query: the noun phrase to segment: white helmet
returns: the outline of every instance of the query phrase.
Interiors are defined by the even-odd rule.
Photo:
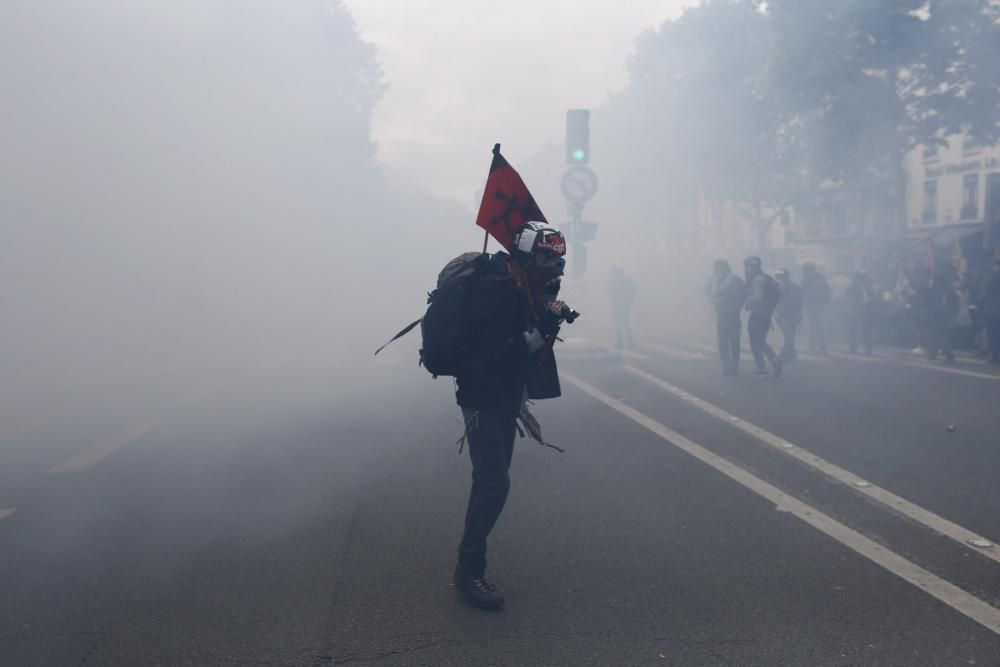
[[[527,255],[543,252],[563,258],[566,252],[566,241],[561,231],[556,227],[547,222],[531,221],[525,224],[514,238],[514,250]]]

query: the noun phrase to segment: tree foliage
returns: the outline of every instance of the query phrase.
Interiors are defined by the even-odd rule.
[[[919,144],[930,145],[960,131],[987,143],[1000,140],[1000,39],[997,0],[839,0],[814,4],[791,0],[708,0],[641,38],[630,66],[630,84],[612,112],[618,115],[635,145],[640,145],[664,168],[681,175],[681,187],[754,211],[775,210],[807,199],[823,181],[866,183],[889,179],[901,189],[901,163],[904,152]]]

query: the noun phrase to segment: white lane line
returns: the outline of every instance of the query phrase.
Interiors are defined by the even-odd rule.
[[[800,351],[797,354],[797,359],[806,361],[829,362],[829,358]],[[689,347],[705,351],[717,355],[719,350],[709,345],[700,343],[688,343]],[[752,359],[752,351],[747,347],[741,347],[741,353]]]
[[[888,361],[887,358],[879,356],[870,356],[859,353],[846,353],[835,351],[828,351],[828,355],[834,358],[851,361],[866,363],[884,363]]]
[[[647,362],[653,359],[648,355],[631,350],[620,349],[616,351],[622,356],[628,358],[642,360]]]
[[[0,521],[11,515],[16,511],[16,508],[0,508]]]
[[[1000,563],[1000,550],[993,546],[993,542],[888,491],[775,435],[665,381],[631,365],[625,365],[626,370],[674,396],[794,458],[827,477],[844,485],[958,543],[967,548],[985,543],[991,546],[972,549]]]
[[[685,360],[700,360],[706,358],[703,354],[682,349],[671,346],[653,343],[644,343],[643,346],[664,354]]]
[[[996,381],[1000,381],[1000,375],[996,375],[972,371],[964,370],[947,366],[937,366],[930,363],[907,360],[901,360],[901,363],[907,366],[971,377]]]
[[[918,361],[927,357],[924,352],[914,352],[910,350],[895,348],[887,348],[882,351],[894,356],[912,361]],[[969,355],[965,353],[956,353],[956,359],[958,363],[967,364],[971,364],[979,366],[988,366],[989,364],[987,360]]]
[[[146,419],[134,423],[104,440],[86,449],[67,460],[51,468],[49,473],[68,473],[82,471],[92,466],[116,451],[136,441],[156,428],[159,423],[156,419]]]
[[[639,411],[616,400],[575,376],[562,372],[563,377],[581,390],[655,434],[667,442],[701,461],[859,554],[920,589],[993,632],[1000,635],[1000,610],[902,557],[795,497],[787,494],[733,463],[715,454]]]

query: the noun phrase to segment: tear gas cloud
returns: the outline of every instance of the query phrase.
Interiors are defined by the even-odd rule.
[[[546,135],[539,137],[531,90],[518,90],[524,101],[491,114],[492,126],[434,142],[433,133],[405,132],[405,96],[381,113],[386,91],[419,90],[423,113],[437,100],[435,127],[466,128],[479,105],[435,86],[435,62],[425,62],[420,81],[392,76],[427,47],[427,34],[408,42],[399,15],[376,26],[383,5],[319,1],[234,0],[73,3],[54,0],[11,0],[0,7],[0,76],[5,96],[0,136],[1,296],[5,322],[0,357],[6,419],[16,420],[65,386],[89,386],[97,378],[155,375],[165,369],[205,378],[255,364],[328,370],[337,394],[359,396],[418,374],[415,333],[374,362],[370,353],[399,328],[420,315],[437,272],[450,257],[481,244],[469,182],[485,179],[492,141],[519,145],[516,153],[505,151],[553,223],[568,218],[558,182],[565,167],[561,142],[563,110],[581,104],[574,90],[544,97]],[[592,98],[592,165],[602,185],[583,217],[599,224],[585,275],[566,279],[566,294],[585,315],[570,331],[600,340],[610,339],[607,274],[620,261],[639,286],[636,332],[649,340],[679,329],[705,329],[711,316],[702,291],[716,256],[728,257],[735,268],[746,254],[763,254],[770,268],[796,268],[801,259],[785,241],[825,214],[812,205],[825,185],[900,184],[894,166],[928,133],[986,127],[973,113],[943,119],[939,128],[917,127],[886,95],[906,89],[930,59],[911,43],[872,33],[873,66],[849,73],[834,44],[817,53],[808,40],[827,34],[820,21],[858,21],[846,11],[818,14],[786,3],[707,3],[630,38],[631,56],[611,54],[624,78]],[[983,57],[971,88],[981,116],[995,113],[998,58]],[[888,197],[879,227],[848,226],[849,234],[866,239],[901,233],[903,201]],[[916,2],[903,21],[914,34],[934,27]],[[386,112],[387,138],[373,137],[372,121]],[[878,253],[865,251],[851,265],[886,263]],[[563,81],[560,72],[541,67],[530,77]],[[837,256],[813,257],[832,274]],[[994,47],[989,35],[978,34],[980,54]],[[816,65],[806,72],[797,66],[811,52]],[[480,10],[461,5],[471,26]],[[392,67],[383,72],[380,36]],[[361,33],[348,9],[369,23]]]

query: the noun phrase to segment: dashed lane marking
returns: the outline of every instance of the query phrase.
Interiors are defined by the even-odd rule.
[[[738,417],[645,371],[630,365],[625,365],[627,371],[689,404],[775,448],[829,478],[845,485],[877,502],[966,547],[982,543],[991,544],[989,540],[892,493],[838,466],[823,459],[764,429]],[[1000,563],[1000,550],[993,546],[977,548],[974,551]]]
[[[2,520],[13,514],[16,510],[16,508],[0,508],[0,520]]]
[[[83,471],[120,449],[136,441],[155,429],[159,425],[159,421],[155,419],[146,419],[135,422],[106,439],[88,448],[50,469],[49,473],[70,473]]]
[[[692,456],[845,546],[925,592],[996,634],[1000,635],[1000,610],[886,548],[795,497],[787,494],[735,464],[717,455],[637,410],[618,401],[577,377],[563,371],[562,376],[582,391],[655,434],[668,443]]]

